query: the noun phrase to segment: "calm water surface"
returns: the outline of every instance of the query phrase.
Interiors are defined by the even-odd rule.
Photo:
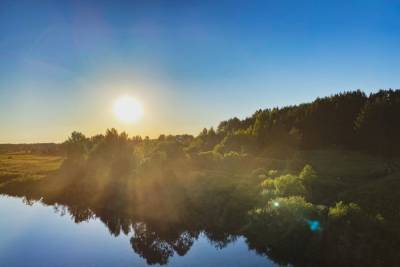
[[[127,235],[121,234],[117,237],[111,234],[105,225],[98,219],[94,219],[76,224],[68,213],[62,216],[54,211],[54,207],[46,206],[37,202],[32,205],[27,205],[19,198],[0,196],[0,265],[10,267],[25,266],[23,267],[72,266],[148,266],[145,260],[133,251],[130,243],[131,233]],[[195,240],[189,251],[184,256],[180,256],[175,253],[169,260],[167,266],[278,266],[271,261],[249,250],[243,238],[239,238],[222,249],[217,248],[208,241],[204,234],[200,234],[199,238]]]

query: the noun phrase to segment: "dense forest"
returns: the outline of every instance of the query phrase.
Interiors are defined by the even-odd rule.
[[[200,233],[204,233],[216,247],[224,247],[238,236],[244,236],[250,248],[280,264],[291,264],[295,266],[397,266],[400,261],[400,210],[399,206],[400,174],[399,158],[400,154],[400,90],[384,90],[368,95],[360,91],[348,92],[317,99],[313,102],[294,106],[261,110],[244,119],[233,118],[220,123],[217,128],[205,129],[196,136],[186,135],[161,135],[156,139],[129,136],[114,129],[107,130],[105,134],[88,137],[76,131],[56,150],[66,156],[58,172],[43,179],[10,182],[0,186],[0,192],[41,201],[46,204],[66,207],[76,221],[83,221],[95,216],[100,218],[113,234],[128,233],[134,228],[131,244],[133,250],[146,259],[149,264],[165,264],[174,253],[184,256]]]
[[[400,143],[397,139],[400,134],[400,126],[398,122],[400,117],[400,90],[382,90],[368,96],[361,91],[349,92],[318,99],[310,103],[287,107],[259,110],[250,117],[242,120],[235,118],[221,122],[218,126],[216,131],[212,128],[203,130],[201,134],[189,144],[187,152],[212,150],[223,154],[231,151],[261,155],[273,153],[284,155],[287,150],[294,149],[325,149],[331,147],[362,150],[387,156],[399,155],[400,151],[399,147]]]

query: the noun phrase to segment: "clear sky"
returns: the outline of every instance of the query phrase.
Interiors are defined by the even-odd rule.
[[[243,118],[250,115],[257,109],[298,103],[342,91],[360,89],[370,92],[382,88],[400,88],[400,1],[287,1],[283,0],[267,1],[170,1],[36,1],[0,0],[0,142],[30,142],[63,141],[74,129],[90,135],[102,132],[111,126],[132,134],[156,136],[161,133],[198,133],[203,127],[216,126],[219,121],[236,116]],[[131,95],[143,104],[143,117],[135,123],[123,124],[116,119],[112,111],[113,101],[121,95]]]

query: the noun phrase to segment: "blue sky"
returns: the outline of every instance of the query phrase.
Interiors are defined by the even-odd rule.
[[[216,126],[219,121],[235,116],[242,118],[250,115],[257,109],[299,103],[346,90],[362,89],[369,92],[382,88],[400,88],[400,50],[398,46],[400,39],[400,2],[392,1],[134,1],[0,1],[0,142],[29,142],[62,141],[75,129],[90,135],[103,131],[109,127],[115,127],[128,133],[155,136],[161,133],[198,133],[203,127]],[[140,121],[131,125],[120,124],[112,113],[112,101],[122,94],[132,95],[143,103],[144,115]]]

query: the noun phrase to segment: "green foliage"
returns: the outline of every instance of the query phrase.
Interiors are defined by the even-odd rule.
[[[400,90],[386,90],[367,96],[362,91],[347,92],[323,98],[318,98],[313,102],[296,106],[259,110],[250,117],[242,120],[235,118],[221,122],[217,131],[204,129],[191,146],[191,151],[206,151],[214,148],[217,152],[223,153],[233,151],[266,155],[271,155],[283,158],[289,155],[298,148],[307,149],[325,149],[331,147],[341,147],[347,149],[360,149],[387,156],[399,155],[400,148],[397,146],[396,137],[400,135],[400,129],[397,122],[400,112]]]
[[[371,214],[379,214],[385,219],[396,223],[396,224],[400,223],[400,208],[397,204],[400,200],[400,196],[398,193],[400,189],[400,173],[396,172],[378,179],[372,179],[367,181],[359,182],[359,184],[348,189],[341,193],[339,198],[349,202],[356,202],[362,209]]]
[[[399,246],[399,242],[394,242],[389,245],[386,240],[399,240],[398,231],[393,231],[390,226],[381,216],[372,216],[364,211],[360,206],[354,203],[345,203],[341,201],[329,209],[328,220],[325,232],[326,251],[323,256],[329,261],[333,261],[342,266],[348,266],[356,263],[360,266],[395,266],[399,259],[398,252]]]
[[[279,177],[275,179],[274,180],[275,188],[276,186],[277,195],[282,196],[303,196],[307,193],[301,181],[297,176],[291,175],[285,175]]]
[[[278,170],[269,170],[268,172],[268,176],[272,178],[273,178],[277,177],[278,173],[279,173]]]
[[[67,158],[71,159],[75,159],[79,160],[84,158],[87,154],[89,149],[89,140],[82,133],[74,131],[68,139],[64,144],[66,153],[67,154]]]
[[[262,194],[268,198],[274,197],[301,196],[306,196],[306,190],[301,180],[297,176],[288,174],[286,175],[280,176],[274,179],[268,178],[263,181],[261,185],[263,189]]]
[[[277,170],[272,170],[268,172],[268,178],[261,183],[262,193],[266,198],[266,199],[270,199],[276,197],[300,196],[305,197],[311,195],[311,187],[317,176],[316,173],[310,165],[306,165],[300,173],[299,175],[286,174],[286,175],[277,176]]]
[[[207,169],[211,168],[215,168],[218,164],[223,158],[223,157],[220,153],[213,151],[209,151],[205,152],[201,152],[193,155],[193,159],[197,165],[198,166],[201,168],[205,168]]]
[[[305,165],[302,171],[300,172],[299,177],[301,179],[308,183],[312,183],[317,177],[317,175],[315,171],[309,164]]]
[[[399,155],[400,147],[400,143],[397,139],[400,135],[400,127],[398,122],[400,115],[400,90],[393,91],[392,89],[387,91],[380,91],[377,93],[371,95],[366,103],[361,110],[360,113],[355,122],[355,126],[357,130],[359,138],[361,139],[363,148],[383,155],[390,156]]]
[[[169,159],[171,160],[184,157],[185,156],[184,153],[182,145],[176,141],[165,141],[161,142],[158,142],[155,148],[155,152],[158,153],[162,152],[165,153],[165,158],[166,160]]]
[[[283,265],[287,265],[291,262],[303,261],[305,259],[312,262],[313,253],[318,253],[319,248],[314,245],[319,238],[319,227],[311,228],[309,222],[315,222],[319,225],[320,219],[325,212],[324,208],[307,202],[301,197],[295,196],[273,199],[268,202],[265,207],[253,210],[250,214],[250,222],[247,228],[247,235],[250,246],[254,245],[254,248],[261,253],[266,253],[268,257]],[[257,244],[263,244],[259,247]]]
[[[335,204],[335,206],[330,208],[329,211],[329,216],[334,219],[344,219],[348,218],[352,216],[356,216],[361,213],[361,209],[360,208],[357,204],[353,203],[346,204],[341,201]]]
[[[263,180],[267,178],[267,173],[269,173],[265,170],[267,169],[262,168],[258,168],[254,170],[253,170],[250,176],[253,178],[255,178]]]
[[[214,148],[217,152],[224,153],[231,152],[229,151],[244,152],[250,152],[255,150],[255,139],[252,135],[247,132],[249,131],[237,131],[237,132],[230,134],[226,135],[222,141]]]

